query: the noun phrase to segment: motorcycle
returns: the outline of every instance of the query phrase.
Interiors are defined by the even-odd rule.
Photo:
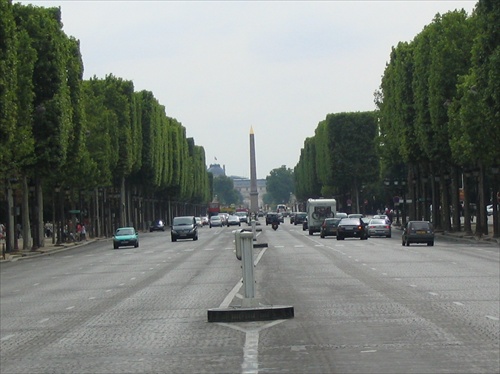
[[[279,223],[277,222],[273,222],[272,225],[272,229],[276,231],[278,229],[279,225]]]

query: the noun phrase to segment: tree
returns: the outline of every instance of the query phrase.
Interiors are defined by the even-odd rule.
[[[294,193],[294,175],[293,170],[284,165],[278,168],[271,170],[270,175],[266,177],[266,188],[267,192],[270,196],[273,203],[288,203],[290,199],[290,195]],[[269,198],[268,196],[266,200]]]
[[[241,201],[240,195],[238,193],[234,188],[234,184],[232,179],[224,175],[213,178],[214,195],[217,195],[218,201],[223,205],[229,206],[232,204],[238,205]]]

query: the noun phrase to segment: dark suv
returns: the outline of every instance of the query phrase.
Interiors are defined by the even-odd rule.
[[[196,218],[193,216],[182,216],[178,217],[174,217],[172,224],[171,233],[171,239],[173,243],[178,239],[189,239],[198,240],[198,226],[196,222]]]
[[[157,231],[165,231],[165,224],[163,220],[154,220],[150,226],[150,232]]]
[[[434,231],[433,226],[430,222],[426,221],[409,221],[406,225],[403,230],[402,239],[402,246],[408,246],[412,243],[425,243],[429,246],[434,246]]]
[[[365,222],[360,218],[342,218],[338,224],[337,229],[337,240],[343,240],[347,237],[352,237],[359,238],[362,240],[368,239],[368,234]]]
[[[272,224],[272,223],[275,219],[279,219],[278,213],[274,212],[268,212],[266,215],[266,225]]]

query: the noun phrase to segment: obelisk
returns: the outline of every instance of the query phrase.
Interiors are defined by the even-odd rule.
[[[250,211],[253,216],[257,218],[258,208],[258,194],[257,185],[256,166],[255,147],[255,143],[253,127],[251,127],[250,132]]]

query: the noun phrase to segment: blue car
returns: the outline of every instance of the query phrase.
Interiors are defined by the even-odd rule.
[[[118,228],[115,233],[113,237],[113,245],[114,249],[118,249],[121,246],[134,246],[135,248],[139,247],[139,240],[138,233],[134,227],[125,227],[121,228]]]

